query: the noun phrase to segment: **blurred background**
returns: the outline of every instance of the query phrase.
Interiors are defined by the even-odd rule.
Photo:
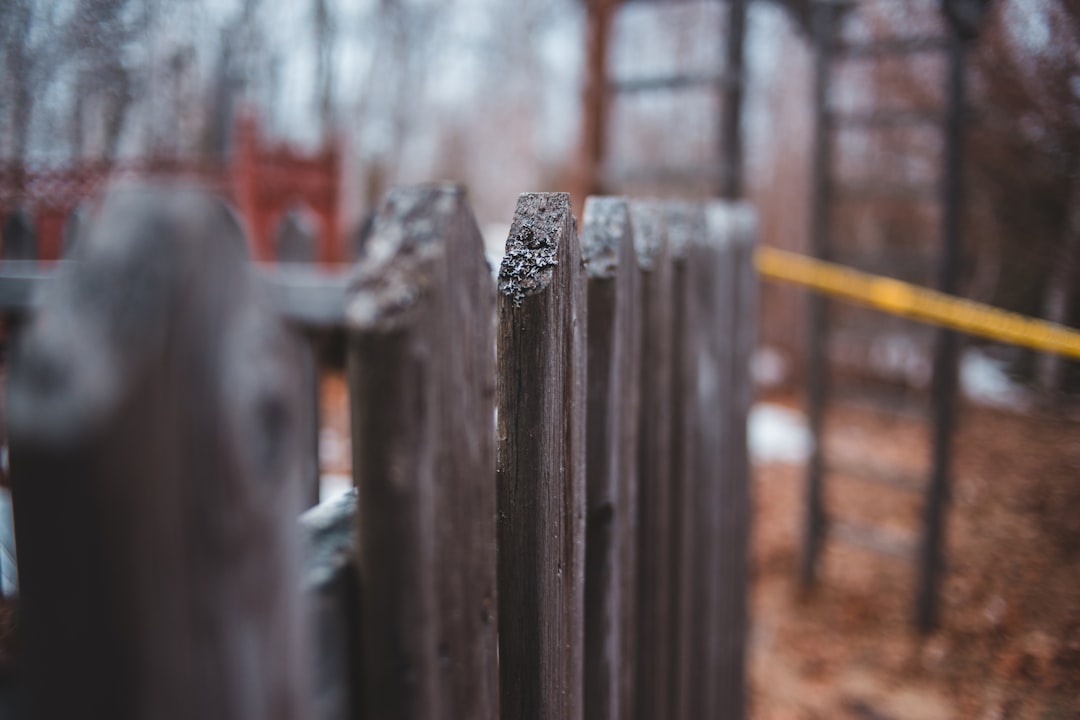
[[[249,119],[265,145],[285,144],[309,157],[332,148],[340,180],[334,232],[348,238],[392,184],[452,178],[467,183],[481,226],[506,224],[520,190],[570,188],[580,176],[588,3],[573,0],[453,1],[99,0],[8,0],[0,10],[3,51],[0,136],[4,214],[40,203],[50,187],[18,187],[12,172],[169,163],[190,168],[226,165],[236,156],[241,117]],[[1043,315],[1063,260],[1071,258],[1069,212],[1077,166],[1080,87],[1076,6],[1064,0],[1002,0],[992,3],[970,58],[968,191],[963,295],[1029,314]],[[807,247],[813,122],[813,63],[808,0],[762,0],[748,4],[743,56],[746,75],[741,109],[742,193],[759,207],[761,242],[796,249]],[[846,259],[923,284],[929,282],[941,208],[913,197],[938,181],[943,138],[934,124],[899,123],[889,128],[852,128],[834,141],[836,175],[856,185],[904,184],[910,193],[836,207],[833,245]],[[688,82],[664,91],[612,94],[603,130],[604,190],[703,196],[716,191],[708,167],[720,151],[724,88],[718,83]],[[630,2],[614,13],[608,33],[607,74],[614,82],[667,76],[706,77],[724,67],[727,4],[702,0],[694,2]],[[836,64],[832,83],[835,109],[855,112],[887,107],[930,112],[943,105],[945,58],[940,52]],[[840,25],[844,40],[945,34],[937,0],[862,0]],[[872,343],[838,341],[837,361],[856,366],[869,364],[903,382],[926,385],[929,370],[912,326],[896,332],[876,319]],[[789,292],[768,290],[762,335],[797,372],[800,321]],[[1014,372],[1033,378],[1034,357],[1002,349]],[[1075,366],[1070,366],[1065,385],[1076,385]],[[640,168],[663,170],[642,181]]]
[[[723,195],[748,199],[758,212],[758,243],[803,252],[811,247],[815,136],[813,0],[757,0],[747,3],[737,93],[731,92],[730,6],[714,1],[604,3],[588,0],[5,0],[0,5],[0,206],[4,258],[62,255],[81,206],[115,173],[194,175],[220,188],[243,212],[257,258],[346,263],[363,243],[365,222],[391,185],[437,180],[463,181],[494,257],[498,255],[519,192],[538,190],[597,192],[701,198]],[[933,327],[834,302],[825,354],[834,389],[821,439],[838,465],[871,467],[886,475],[919,478],[915,493],[901,483],[868,484],[851,472],[835,471],[824,492],[828,512],[878,528],[870,540],[825,543],[816,590],[801,590],[795,580],[801,541],[803,467],[813,443],[802,408],[807,342],[806,291],[764,282],[755,370],[761,399],[750,420],[755,469],[753,715],[762,718],[1080,717],[1080,366],[1013,346],[968,338],[959,357],[960,412],[956,428],[940,629],[923,636],[912,629],[913,548],[921,531],[921,487],[929,468]],[[1076,327],[1080,316],[1080,4],[1071,0],[996,0],[989,4],[967,57],[963,233],[956,287],[961,296]],[[844,265],[934,287],[941,246],[946,54],[927,52],[833,61],[829,107],[848,116],[902,115],[896,122],[855,122],[829,140],[835,188],[829,208],[832,257]],[[837,11],[837,42],[853,44],[948,35],[938,0],[858,0]],[[348,420],[341,377],[324,378],[322,451],[325,488],[348,484]],[[597,14],[607,17],[597,51]],[[312,248],[289,238],[317,237]]]

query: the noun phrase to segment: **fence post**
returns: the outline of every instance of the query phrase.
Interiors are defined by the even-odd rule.
[[[671,504],[670,500],[671,442],[672,345],[674,317],[672,303],[672,267],[661,202],[633,201],[630,206],[635,247],[639,268],[642,331],[638,466],[638,541],[637,664],[637,717],[642,720],[662,720],[667,717],[670,703],[670,610]]]
[[[698,204],[679,202],[666,204],[664,211],[672,261],[671,416],[670,514],[669,597],[670,717],[685,719],[700,717],[700,695],[705,692],[702,662],[698,652],[705,636],[701,619],[704,608],[703,584],[708,575],[700,565],[703,552],[707,552],[698,533],[703,502],[702,487],[693,458],[699,437],[695,416],[698,375],[697,347],[700,309],[694,298],[696,271],[692,261],[700,260],[692,250],[705,233],[703,212]]]
[[[749,368],[756,319],[750,217],[746,209],[726,203],[711,204],[669,203],[665,210],[673,273],[672,379],[671,416],[671,602],[670,614],[671,692],[670,718],[742,717],[746,618],[746,557],[749,525],[748,468],[745,426],[751,395]]]
[[[499,275],[497,347],[497,406],[498,548],[500,680],[503,717],[509,720],[533,718],[579,720],[583,717],[585,434],[585,361],[586,311],[581,254],[567,193],[531,193],[520,196]]]
[[[587,343],[586,475],[587,482],[585,608],[585,717],[598,720],[628,717],[634,706],[636,553],[637,525],[637,437],[640,303],[637,292],[638,274],[626,199],[589,197],[585,205],[582,249],[587,275],[588,332]]]
[[[714,389],[708,381],[708,371],[699,382],[697,422],[704,435],[699,439],[698,475],[712,482],[710,506],[715,518],[706,547],[711,548],[711,564],[702,568],[712,580],[710,589],[709,644],[704,712],[709,716],[736,718],[745,717],[745,652],[748,618],[747,608],[750,508],[749,463],[745,425],[752,400],[750,361],[756,330],[756,278],[753,266],[753,216],[747,205],[716,201],[705,206],[706,230],[695,266],[704,270],[698,279],[701,314],[702,363],[707,356],[720,374]]]
[[[385,718],[477,718],[493,720],[498,716],[496,637],[494,435],[492,423],[494,291],[479,232],[462,189],[453,185],[392,190],[377,218],[365,258],[359,266],[346,311],[355,480],[359,490],[363,718],[370,720]]]
[[[221,720],[309,718],[303,610],[300,597],[296,517],[304,447],[298,431],[300,394],[294,343],[261,298],[239,228],[220,204],[187,185],[144,185],[110,192],[81,242],[81,261],[55,283],[12,357],[8,402],[15,518],[19,551],[21,660],[31,718],[79,717],[106,720],[207,718]]]

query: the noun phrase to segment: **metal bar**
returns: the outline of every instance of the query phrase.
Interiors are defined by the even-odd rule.
[[[653,77],[615,79],[609,80],[608,87],[611,92],[622,93],[630,93],[661,90],[674,90],[712,86],[728,88],[736,83],[728,73],[709,73],[682,73]],[[732,0],[734,4],[740,4],[746,0]]]
[[[730,0],[727,19],[728,33],[724,74],[724,98],[720,121],[720,175],[719,196],[731,200],[739,199],[742,192],[742,156],[741,115],[743,101],[745,68],[744,45],[748,0]]]
[[[823,451],[825,404],[827,390],[826,357],[827,300],[821,294],[811,294],[808,300],[809,314],[808,325],[809,329],[807,359],[807,409],[808,423],[814,442],[808,464],[804,504],[803,545],[799,568],[799,580],[804,589],[815,585],[819,553],[825,526],[822,485],[824,462]],[[814,256],[821,259],[830,259],[831,151],[831,133],[829,112],[829,84],[835,13],[834,6],[825,4],[814,7],[813,26],[817,49],[815,68],[814,102],[816,123],[813,163],[814,182],[812,208],[811,249]]]
[[[835,253],[834,260],[837,264],[866,272],[904,278],[911,275],[929,275],[928,260],[925,254],[917,252],[909,246],[893,247],[882,249],[868,250],[857,248]],[[927,276],[926,283],[931,280]]]
[[[702,4],[706,5],[729,1],[727,0],[619,0],[621,5],[679,5]]]
[[[880,465],[868,464],[858,460],[849,458],[836,459],[827,462],[827,473],[834,475],[839,475],[877,483],[901,490],[913,492],[922,492],[926,489],[924,484],[919,477],[912,474],[893,470]]]
[[[846,43],[838,44],[835,49],[835,58],[840,59],[868,59],[902,55],[918,54],[948,51],[951,40],[947,37],[912,37],[910,38],[893,38],[889,39],[855,43]]]
[[[883,531],[877,528],[840,521],[836,521],[830,527],[830,536],[869,551],[902,559],[911,560],[915,555],[913,544],[904,539]]]
[[[916,421],[926,421],[929,412],[919,396],[913,397],[910,393],[869,381],[850,380],[834,389],[833,396],[837,403],[867,410],[893,418],[904,418]]]
[[[876,110],[861,112],[846,112],[830,111],[831,121],[834,127],[838,129],[853,128],[873,128],[882,127],[887,128],[939,124],[942,119],[941,113],[932,109],[920,109],[916,110]]]
[[[270,266],[260,266],[256,272],[269,289],[272,301],[285,320],[306,328],[327,329],[340,327],[344,323],[346,290],[348,283],[348,273],[329,274],[311,266]],[[18,313],[31,312],[37,305],[41,290],[69,268],[71,261],[61,261],[47,265],[32,261],[1,261],[0,266],[0,310]]]
[[[267,284],[274,303],[284,320],[309,329],[337,329],[344,325],[346,292],[349,282],[349,273],[326,273],[315,265],[298,265],[293,266],[267,265],[258,268],[259,277]]]
[[[943,569],[944,516],[949,494],[949,477],[956,398],[958,335],[954,330],[941,329],[938,333],[935,350],[932,385],[933,419],[932,471],[924,505],[922,545],[920,549],[916,601],[916,621],[919,631],[926,633],[935,628],[939,621],[938,590]],[[942,238],[943,244],[939,270],[939,288],[943,293],[955,294],[959,269],[962,234],[962,213],[964,198],[963,165],[965,78],[965,58],[969,39],[955,28],[950,49],[947,82],[948,110],[945,123],[944,181],[942,190],[943,212]]]
[[[587,6],[586,47],[586,67],[583,98],[580,159],[573,196],[575,217],[582,217],[585,198],[592,195],[603,194],[600,175],[606,152],[609,121],[610,99],[607,89],[608,49],[616,0],[595,0]]]
[[[720,181],[720,174],[716,167],[678,168],[644,167],[605,168],[602,177],[602,181],[605,187],[618,187],[625,184],[639,184],[683,186],[683,187],[706,184],[713,186]]]
[[[29,310],[35,301],[35,288],[50,276],[51,272],[43,269],[38,261],[16,260],[0,261],[0,308],[17,313]]]
[[[939,186],[920,186],[879,183],[875,182],[856,185],[846,185],[836,187],[834,193],[836,200],[847,202],[874,202],[891,200],[909,202],[925,202],[938,200],[942,194]]]

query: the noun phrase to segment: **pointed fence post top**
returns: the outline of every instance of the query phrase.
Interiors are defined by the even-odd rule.
[[[634,237],[634,242],[639,264],[643,270],[653,270],[659,267],[669,252],[669,246],[663,202],[658,200],[636,200],[630,202],[630,214]]]
[[[553,269],[566,255],[566,244],[576,231],[576,223],[572,215],[569,193],[524,193],[519,197],[498,278],[499,294],[512,298],[515,307],[520,306],[525,299],[546,289],[552,283]]]
[[[351,280],[346,310],[346,323],[354,329],[392,329],[406,323],[421,296],[435,284],[432,265],[436,258],[447,252],[472,252],[466,247],[450,249],[453,244],[479,242],[479,232],[458,233],[455,226],[459,223],[475,224],[464,187],[448,183],[396,188],[390,191],[374,221],[371,233]],[[482,254],[482,243],[474,249]]]
[[[752,244],[756,233],[756,215],[751,205],[747,202],[713,201],[705,204],[704,209],[704,219],[707,231],[705,235],[713,242],[731,243],[737,245]]]
[[[705,229],[706,223],[704,210],[701,204],[687,201],[667,201],[664,206],[664,219],[672,256],[676,258],[681,258],[687,255],[690,247],[700,242],[702,238],[706,233]]]
[[[615,276],[618,267],[620,247],[630,232],[629,202],[623,197],[588,197],[585,205],[581,241],[583,258],[588,276],[592,278],[610,278]]]

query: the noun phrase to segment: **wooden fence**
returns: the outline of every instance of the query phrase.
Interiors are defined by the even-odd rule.
[[[738,718],[744,715],[749,488],[745,428],[751,389],[748,362],[754,339],[753,219],[745,206],[589,198],[580,238],[567,194],[525,194],[520,199],[495,283],[464,191],[452,185],[392,190],[349,282],[338,326],[346,340],[355,490],[294,518],[310,490],[312,386],[299,333],[288,333],[244,251],[242,232],[222,206],[192,187],[154,185],[109,193],[79,241],[80,259],[61,270],[14,344],[7,401],[20,582],[19,671],[29,718],[127,718],[599,719]]]

